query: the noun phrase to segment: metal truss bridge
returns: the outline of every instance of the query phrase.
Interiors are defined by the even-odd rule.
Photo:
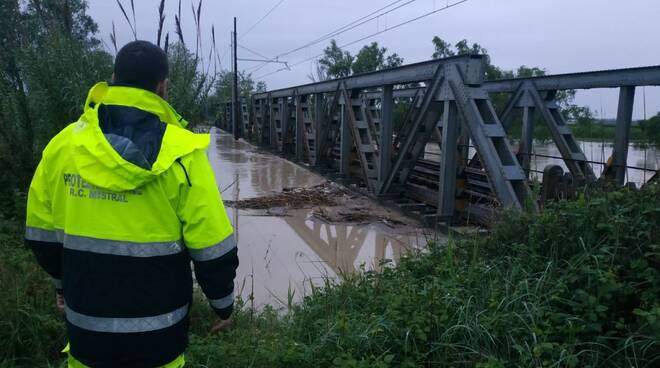
[[[484,81],[485,59],[480,55],[467,55],[422,62],[385,70],[254,94],[249,101],[243,100],[235,123],[231,117],[231,104],[227,104],[220,127],[331,176],[352,182],[365,191],[421,216],[430,222],[452,223],[462,218],[487,223],[498,209],[528,206],[536,207],[545,200],[568,195],[578,187],[593,185],[604,181],[624,185],[634,98],[636,86],[660,86],[660,66],[566,74],[507,80]],[[565,120],[556,101],[557,91],[594,88],[620,88],[613,154],[598,177]],[[547,167],[543,172],[541,198],[536,198],[531,188],[530,177],[535,113],[542,117],[568,169],[566,174],[560,166]],[[510,137],[507,132],[513,120],[522,115],[522,137]],[[429,144],[438,146],[440,161],[426,160],[425,153]],[[507,96],[508,102],[503,111],[496,111],[492,101],[496,97]],[[405,108],[405,114],[395,122],[395,107]],[[514,150],[509,142],[511,138],[520,139],[518,149]],[[656,171],[651,180],[659,178]]]

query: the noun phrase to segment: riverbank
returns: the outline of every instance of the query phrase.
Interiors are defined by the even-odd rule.
[[[570,125],[571,131],[576,139],[583,140],[587,140],[613,142],[616,134],[616,127],[613,125],[607,125],[592,123],[580,125],[576,124]],[[632,125],[630,131],[630,135],[629,139],[637,144],[644,145],[652,145],[656,143],[655,135],[652,136],[638,125]],[[534,139],[541,141],[547,141],[551,140],[551,134],[546,125],[540,121],[535,125],[534,135]],[[522,133],[522,127],[519,122],[512,125],[509,131],[510,135],[514,137],[520,137]]]
[[[213,316],[199,294],[192,316],[191,342],[187,357],[190,367],[332,367],[388,367],[455,366],[501,367],[510,366],[620,366],[651,367],[660,363],[660,186],[654,185],[635,192],[625,190],[553,205],[540,215],[509,215],[489,236],[453,241],[442,247],[432,245],[401,259],[395,268],[385,261],[381,272],[348,273],[341,284],[328,281],[323,287],[314,287],[301,304],[291,304],[286,312],[267,307],[257,313],[240,300],[232,328],[217,335],[208,335]],[[62,360],[58,352],[64,343],[62,316],[55,310],[51,288],[45,275],[36,266],[29,252],[21,246],[21,227],[17,221],[2,220],[0,268],[0,341],[0,367],[58,366]]]

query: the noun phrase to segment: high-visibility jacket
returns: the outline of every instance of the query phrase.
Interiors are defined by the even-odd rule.
[[[196,280],[220,318],[227,319],[232,312],[235,271],[239,263],[232,226],[223,205],[206,152],[210,140],[208,134],[195,134],[182,128],[188,124],[162,99],[154,93],[137,88],[99,83],[91,89],[79,120],[63,129],[46,147],[29,189],[25,238],[40,265],[49,273],[66,302],[66,322],[71,354],[83,364],[94,367],[158,367],[178,358],[186,348],[193,285],[191,262],[194,266]]]

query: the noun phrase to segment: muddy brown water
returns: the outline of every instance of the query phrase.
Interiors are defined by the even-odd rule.
[[[626,171],[626,182],[633,182],[639,187],[652,177],[655,171],[660,169],[660,150],[655,146],[643,146],[630,143],[626,165],[630,166]],[[568,170],[564,161],[560,159],[561,155],[555,143],[535,141],[533,148],[534,155],[531,160],[531,169],[535,171],[531,175],[539,179],[543,178],[541,174],[547,165],[559,165],[566,171]],[[598,177],[605,166],[601,164],[607,162],[613,151],[613,143],[606,141],[595,141],[579,140],[578,144],[588,160],[593,162],[592,167]],[[429,143],[426,147],[425,159],[438,162],[440,158],[440,150],[437,143]],[[518,150],[518,143],[511,144],[514,151]],[[474,148],[470,148],[469,157],[473,156],[475,152]]]
[[[268,304],[278,307],[286,307],[289,293],[294,292],[293,300],[298,301],[310,291],[311,285],[322,285],[326,279],[341,280],[341,274],[361,269],[378,270],[382,259],[391,259],[395,261],[408,250],[425,246],[428,240],[445,241],[441,236],[422,228],[412,220],[405,225],[392,227],[378,223],[356,224],[335,224],[325,222],[313,216],[311,210],[287,210],[285,216],[274,216],[262,211],[227,208],[237,234],[240,264],[237,274],[237,290],[245,301],[253,294],[256,308]],[[263,151],[243,140],[235,141],[232,136],[215,129],[211,133],[212,142],[208,155],[215,172],[217,182],[224,199],[231,200],[260,197],[281,192],[283,188],[309,187],[325,182],[324,178],[295,163]],[[369,209],[383,212],[375,202]]]

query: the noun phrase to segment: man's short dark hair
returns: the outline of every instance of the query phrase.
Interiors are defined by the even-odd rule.
[[[147,41],[134,41],[127,44],[120,49],[115,59],[114,72],[114,83],[122,85],[128,85],[152,91],[155,91],[159,83],[168,77],[168,61],[166,53],[159,47]]]

